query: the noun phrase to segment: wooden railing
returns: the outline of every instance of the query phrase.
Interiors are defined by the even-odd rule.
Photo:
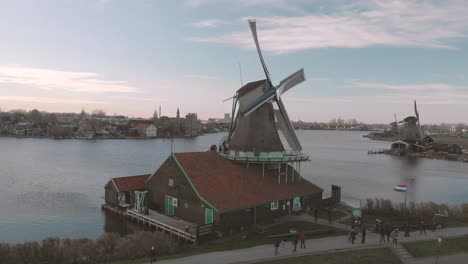
[[[162,222],[133,211],[131,210],[127,210],[127,215],[139,220],[145,222],[158,228],[173,234],[179,237],[190,241],[195,242],[197,241],[197,235],[178,228],[172,226]]]

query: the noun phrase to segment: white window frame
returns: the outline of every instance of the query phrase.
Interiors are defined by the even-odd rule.
[[[168,180],[168,185],[169,187],[173,187],[174,185],[174,179],[170,178]]]
[[[279,201],[274,201],[270,203],[270,209],[271,211],[278,210],[279,206]]]
[[[172,202],[174,207],[178,207],[178,199],[177,198],[173,198],[173,201]]]

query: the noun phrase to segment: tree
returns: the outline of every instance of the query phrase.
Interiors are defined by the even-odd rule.
[[[86,115],[86,113],[84,109],[82,109],[80,114],[80,118],[84,118]]]
[[[56,124],[58,121],[56,115],[54,113],[50,113],[52,114],[49,114],[48,119],[49,122],[53,124]]]
[[[106,113],[101,109],[96,109],[92,111],[92,114],[93,116],[104,117],[106,116]]]
[[[32,122],[37,124],[41,122],[42,115],[41,114],[37,109],[33,109],[29,114],[29,120],[32,121]]]

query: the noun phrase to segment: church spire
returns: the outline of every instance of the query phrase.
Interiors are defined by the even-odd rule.
[[[178,120],[180,117],[180,115],[179,108],[177,108],[177,112],[176,117]]]

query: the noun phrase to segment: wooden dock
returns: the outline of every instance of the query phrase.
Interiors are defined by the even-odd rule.
[[[373,154],[384,154],[388,153],[389,150],[387,149],[377,149],[373,150],[368,150],[368,155]]]
[[[140,224],[145,227],[163,232],[184,240],[196,243],[204,236],[212,233],[212,224],[200,226],[189,222],[164,215],[152,210],[149,210],[148,214],[140,213],[130,209],[124,210],[105,204],[102,205],[102,210],[114,213],[124,217],[130,221]]]

